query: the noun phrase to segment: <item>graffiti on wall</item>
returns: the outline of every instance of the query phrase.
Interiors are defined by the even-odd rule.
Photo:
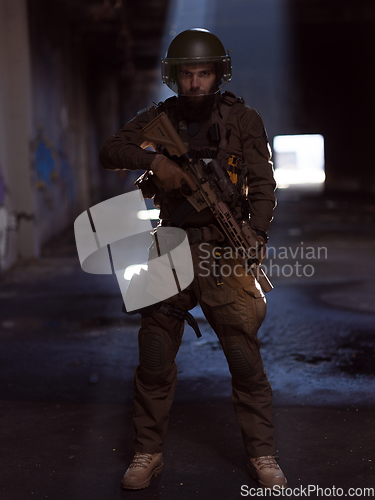
[[[57,156],[54,150],[53,145],[43,134],[43,128],[39,127],[38,135],[32,146],[36,179],[36,187],[43,195],[44,200],[51,210],[54,206],[53,198],[51,194],[52,184],[56,182],[57,178]]]
[[[75,180],[71,166],[62,147],[57,148],[43,133],[43,126],[40,126],[37,137],[33,143],[32,148],[34,160],[34,165],[36,180],[36,187],[43,195],[43,199],[51,210],[55,207],[54,198],[54,188],[58,188],[61,192],[62,196],[67,197],[72,201],[76,198],[76,189]]]

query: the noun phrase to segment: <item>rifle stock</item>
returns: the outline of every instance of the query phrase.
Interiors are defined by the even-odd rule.
[[[142,129],[142,136],[148,141],[164,145],[170,155],[180,157],[188,153],[188,150],[181,140],[177,132],[164,112],[162,112]]]

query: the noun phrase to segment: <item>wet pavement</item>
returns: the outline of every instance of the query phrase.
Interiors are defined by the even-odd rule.
[[[132,455],[132,375],[137,362],[137,334],[139,316],[124,316],[121,312],[121,298],[116,279],[112,276],[87,275],[81,270],[75,250],[73,231],[69,231],[46,246],[41,259],[20,265],[0,278],[0,410],[1,458],[0,491],[5,500],[45,499],[106,500],[129,498],[148,499],[238,499],[256,485],[248,476],[243,445],[230,400],[230,380],[228,368],[215,336],[206,323],[199,308],[193,311],[203,333],[200,340],[187,325],[178,358],[179,381],[170,419],[170,428],[165,446],[163,472],[145,491],[127,492],[120,489],[121,477]],[[274,391],[277,455],[297,499],[309,485],[330,490],[309,493],[311,497],[326,499],[334,486],[350,496],[349,488],[375,488],[375,438],[374,434],[375,394],[375,198],[350,195],[326,195],[300,190],[279,192],[279,205],[272,228],[269,255],[266,262],[276,289],[268,295],[268,315],[259,333],[265,366]]]

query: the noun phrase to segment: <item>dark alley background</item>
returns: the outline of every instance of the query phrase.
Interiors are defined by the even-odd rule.
[[[265,368],[274,390],[277,452],[291,487],[317,485],[327,488],[374,488],[375,342],[375,233],[374,160],[370,150],[374,134],[374,68],[375,6],[371,0],[190,0],[143,0],[135,3],[127,0],[3,0],[0,4],[0,382],[1,459],[0,490],[5,500],[46,499],[108,500],[126,497],[180,499],[241,498],[241,485],[256,486],[247,474],[245,453],[230,401],[230,376],[222,353],[199,308],[193,311],[204,336],[198,340],[188,326],[178,358],[179,380],[166,446],[164,472],[146,491],[122,492],[119,483],[132,455],[132,375],[137,362],[138,316],[124,316],[121,311],[121,297],[115,276],[85,274],[78,263],[73,232],[74,219],[83,211],[105,199],[133,189],[133,174],[103,171],[96,159],[101,143],[143,108],[172,94],[160,84],[159,59],[177,32],[195,26],[210,28],[232,52],[233,81],[226,87],[262,113],[271,143],[276,135],[321,133],[324,137],[326,181],[322,189],[299,187],[278,190],[278,203],[269,243],[279,253],[266,259],[276,288],[268,296],[268,315],[260,331]],[[296,263],[312,271],[310,276],[297,276]],[[292,270],[289,277],[278,271],[284,266]],[[280,257],[280,248],[287,249],[287,257]]]

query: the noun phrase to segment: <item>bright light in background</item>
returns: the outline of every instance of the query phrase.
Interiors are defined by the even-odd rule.
[[[293,185],[321,185],[325,182],[324,161],[324,139],[322,135],[316,134],[309,135],[295,135],[275,136],[273,144],[275,167],[275,178],[279,188],[287,188]]]
[[[141,264],[139,265],[132,265],[127,267],[124,272],[124,279],[130,281],[134,274],[139,274],[142,269],[146,270],[147,272],[148,266],[147,264]]]
[[[160,209],[151,209],[149,210],[142,210],[137,212],[137,218],[141,220],[159,220]]]

